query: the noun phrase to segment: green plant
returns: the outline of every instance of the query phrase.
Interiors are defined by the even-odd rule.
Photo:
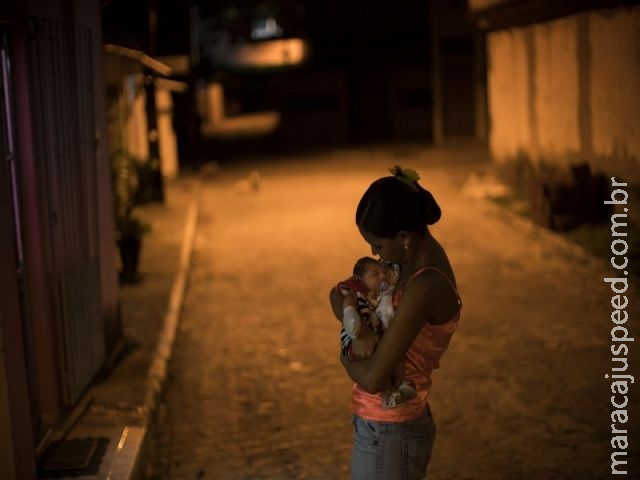
[[[600,223],[598,224],[586,224],[562,234],[567,238],[567,239],[583,247],[584,249],[606,261],[610,260],[612,256],[611,243],[614,238],[611,233],[611,223]],[[627,256],[629,261],[627,270],[633,275],[640,278],[640,227],[628,222],[626,229],[627,236],[625,240],[629,246]]]
[[[133,214],[134,209],[138,202],[139,189],[138,170],[139,161],[125,151],[119,150],[113,154],[111,161],[114,201],[114,216],[116,235],[116,240],[119,241],[130,238],[140,238],[150,231],[150,225]]]

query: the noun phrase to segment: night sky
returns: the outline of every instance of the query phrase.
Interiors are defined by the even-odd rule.
[[[201,19],[208,19],[206,24],[220,26],[233,32],[235,38],[247,38],[252,18],[261,14],[273,14],[283,28],[285,36],[304,36],[313,44],[315,63],[333,65],[378,63],[420,63],[428,61],[429,43],[429,2],[422,0],[399,0],[392,2],[377,0],[318,0],[296,1],[274,0],[198,1],[190,2],[175,0],[151,0],[147,1],[113,0],[103,3],[101,11],[105,41],[139,49],[151,54],[164,55],[185,53],[189,51],[190,35],[189,28],[190,8],[189,3],[196,5]],[[157,13],[157,34],[154,42],[148,33],[150,4],[155,6]]]

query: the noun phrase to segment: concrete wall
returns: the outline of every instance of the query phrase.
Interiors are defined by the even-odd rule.
[[[526,27],[494,31],[487,34],[488,71],[487,76],[490,125],[489,142],[493,158],[500,163],[507,163],[518,158],[526,158],[537,168],[542,162],[562,167],[578,161],[588,160],[594,169],[618,175],[632,182],[640,182],[640,101],[639,79],[640,75],[640,7],[602,11],[592,11]]]
[[[619,12],[613,16],[598,14],[590,14],[591,85],[589,96],[592,113],[592,145],[595,153],[599,156],[610,158],[615,164],[611,166],[617,170],[623,170],[627,167],[633,167],[637,181],[640,165],[640,6],[632,10]]]
[[[531,67],[526,54],[526,47],[525,32],[521,30],[511,30],[489,34],[487,41],[489,56],[487,77],[488,87],[488,102],[490,130],[489,143],[492,154],[499,162],[517,156],[521,150],[531,150],[533,143],[531,139],[531,114],[533,110],[529,100],[529,94],[531,79]]]
[[[533,73],[533,81],[528,94],[533,104],[533,111],[530,117],[531,121],[533,147],[537,147],[537,158],[550,157],[560,159],[568,152],[579,152],[580,148],[577,125],[578,113],[577,103],[578,85],[576,18],[572,17],[534,26],[524,34],[533,37]]]
[[[160,154],[161,172],[163,177],[169,180],[175,179],[178,175],[179,166],[178,162],[177,141],[176,134],[173,127],[173,101],[170,89],[165,88],[161,88],[156,84],[157,88],[156,93],[157,122],[158,140]]]

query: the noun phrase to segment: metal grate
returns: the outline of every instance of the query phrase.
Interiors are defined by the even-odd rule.
[[[87,28],[54,21],[40,21],[34,24],[30,53],[33,83],[35,144],[41,205],[43,205],[43,224],[49,251],[47,256],[50,292],[53,299],[57,326],[64,400],[67,405],[74,404],[89,384],[101,365],[104,355],[104,331],[101,318],[98,249],[96,167],[93,83],[92,31]]]

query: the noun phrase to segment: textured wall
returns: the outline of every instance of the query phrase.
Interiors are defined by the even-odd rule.
[[[534,115],[531,127],[537,131],[537,151],[532,156],[537,159],[546,157],[559,158],[564,153],[577,152],[581,149],[578,134],[578,98],[576,18],[572,17],[534,26],[529,29],[533,35],[534,67],[531,98]]]
[[[489,139],[491,151],[498,161],[514,157],[522,150],[527,150],[531,148],[530,108],[528,100],[530,77],[530,68],[527,62],[524,31],[520,29],[496,32],[489,35],[487,45],[489,53],[488,70],[487,74],[490,135]]]
[[[531,26],[491,32],[487,37],[489,114],[490,120],[490,147],[496,162],[509,162],[519,155],[529,158],[534,165],[543,162],[564,166],[580,160],[588,160],[594,168],[623,176],[633,182],[640,181],[640,90],[638,82],[640,75],[640,7],[607,11],[589,12]]]
[[[592,111],[592,144],[596,154],[618,158],[628,156],[636,158],[635,167],[639,169],[640,149],[640,7],[630,11],[621,12],[612,17],[594,13],[590,15],[591,80],[590,99]]]

